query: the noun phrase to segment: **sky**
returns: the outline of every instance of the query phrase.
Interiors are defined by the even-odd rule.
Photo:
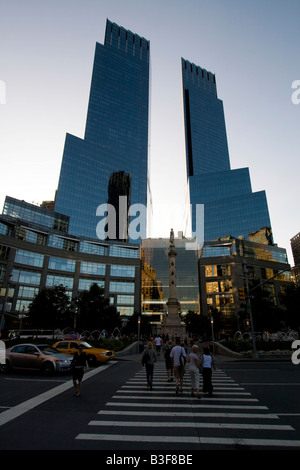
[[[183,213],[186,194],[185,150],[181,82],[181,57],[214,73],[216,77],[218,97],[223,101],[231,168],[249,167],[253,191],[266,190],[267,199],[275,243],[286,249],[290,264],[294,265],[289,240],[300,231],[299,203],[300,147],[300,95],[292,84],[300,89],[299,30],[300,0],[40,0],[0,0],[0,211],[6,195],[38,204],[45,200],[53,200],[58,183],[66,132],[83,139],[96,41],[103,44],[107,18],[150,41],[151,69],[150,178],[153,202],[153,217],[148,237],[169,237],[171,227],[175,233],[184,229]]]

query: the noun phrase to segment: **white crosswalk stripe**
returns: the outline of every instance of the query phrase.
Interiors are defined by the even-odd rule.
[[[200,399],[190,396],[190,384],[188,368],[184,377],[184,393],[180,396],[175,395],[175,382],[166,382],[166,373],[163,362],[155,365],[153,390],[147,390],[145,372],[144,368],[136,373],[134,377],[130,379],[109,399],[104,408],[99,411],[96,419],[90,421],[87,426],[94,431],[79,434],[76,438],[81,440],[142,443],[166,445],[173,444],[179,449],[197,450],[203,446],[207,448],[216,448],[262,447],[275,449],[280,448],[300,448],[300,441],[292,438],[294,427],[287,425],[281,424],[279,416],[269,412],[268,407],[259,404],[258,400],[232,379],[222,369],[217,369],[213,374],[213,398],[202,394]]]

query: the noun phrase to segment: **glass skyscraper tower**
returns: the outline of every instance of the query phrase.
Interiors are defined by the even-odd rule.
[[[149,202],[148,169],[148,131],[149,109],[149,68],[150,46],[149,41],[107,20],[104,45],[97,43],[95,53],[84,140],[68,133],[66,138],[55,204],[55,210],[70,217],[69,234],[97,238],[97,226],[100,221],[98,207],[104,204],[117,205],[119,195],[128,199],[122,206],[127,209],[137,203],[146,207]],[[118,238],[119,214],[118,207],[116,207],[116,238]],[[119,239],[125,240],[129,238],[123,232]],[[122,214],[123,219],[128,221],[127,214]]]
[[[191,226],[193,233],[196,233],[196,204],[204,204],[204,242],[230,235],[234,237],[243,236],[247,239],[250,232],[254,232],[264,227],[271,228],[269,213],[265,191],[252,192],[249,169],[245,168],[231,170],[230,165],[223,105],[217,94],[215,75],[186,60],[182,59],[182,80],[186,154],[186,162],[188,183],[189,201],[191,208]]]

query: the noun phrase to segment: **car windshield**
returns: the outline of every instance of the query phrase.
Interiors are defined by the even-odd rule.
[[[57,354],[60,352],[54,348],[50,346],[45,344],[46,345],[39,345],[37,346],[42,353],[48,355]]]
[[[84,342],[80,342],[79,344],[83,346],[83,347],[88,349],[94,347],[89,344],[90,343]]]

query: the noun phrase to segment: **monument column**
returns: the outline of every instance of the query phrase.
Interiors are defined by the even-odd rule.
[[[176,272],[175,259],[177,255],[175,248],[174,235],[173,229],[171,229],[170,236],[170,245],[168,254],[169,258],[169,296],[167,304],[167,315],[164,320],[161,331],[164,335],[168,335],[170,339],[173,336],[179,336],[182,340],[186,335],[185,326],[181,324],[181,320],[179,314],[180,304],[177,298],[176,285]]]

